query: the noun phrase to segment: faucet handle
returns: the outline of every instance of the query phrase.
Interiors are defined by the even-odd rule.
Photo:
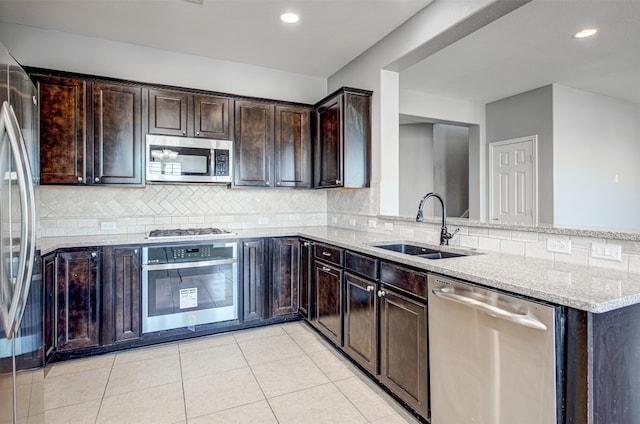
[[[453,233],[451,233],[447,232],[446,227],[444,227],[442,233],[442,238],[448,241],[450,239],[454,237],[460,230],[458,227]]]

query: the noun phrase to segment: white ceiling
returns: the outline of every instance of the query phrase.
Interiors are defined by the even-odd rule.
[[[534,0],[402,72],[400,76],[401,88],[426,92],[439,96],[469,100],[482,103],[489,102],[553,83],[624,99],[640,104],[640,0]],[[600,32],[594,39],[574,40],[571,34],[585,26],[600,27]]]
[[[217,59],[243,63],[314,76],[329,77],[431,2],[433,0],[204,0],[203,4],[182,0],[1,0],[1,19],[6,22],[59,31]],[[301,20],[292,26],[280,22],[279,16],[287,10],[301,14]]]

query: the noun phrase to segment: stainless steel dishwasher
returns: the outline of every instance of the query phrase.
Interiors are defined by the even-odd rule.
[[[431,407],[431,424],[515,424],[553,424],[557,422],[556,399],[555,308],[440,276],[430,275],[428,279],[428,301]]]

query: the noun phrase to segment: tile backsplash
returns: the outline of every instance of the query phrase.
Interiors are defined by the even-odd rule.
[[[284,227],[308,225],[326,225],[327,196],[325,191],[303,190],[231,189],[225,186],[207,185],[148,185],[141,188],[105,187],[39,186],[37,192],[39,199],[38,205],[39,235],[45,237],[60,236],[115,234],[127,234],[144,232],[158,228],[179,228],[215,226],[231,229],[245,229],[265,227]]]
[[[407,218],[382,217],[378,215],[379,203],[375,184],[369,189],[300,190],[233,189],[223,186],[207,185],[149,185],[141,188],[105,187],[39,186],[36,191],[39,201],[39,235],[45,237],[124,234],[143,233],[155,229],[200,227],[215,226],[231,230],[261,228],[277,228],[301,226],[333,226],[388,235],[395,238],[434,244],[439,244],[440,223],[435,220],[419,223]],[[459,225],[451,224],[449,230],[461,229],[449,243],[456,246],[551,261],[640,273],[640,241],[567,235],[572,244],[571,254],[548,252],[546,239],[555,235],[544,232],[484,227],[480,225]],[[622,248],[621,261],[591,258],[591,243],[617,244]]]

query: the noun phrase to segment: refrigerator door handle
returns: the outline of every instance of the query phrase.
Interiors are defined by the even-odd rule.
[[[8,169],[0,178],[8,180],[9,185],[13,184],[14,178],[20,193],[21,218],[20,227],[20,241],[17,270],[15,284],[11,282],[13,271],[8,274],[9,281],[4,281],[2,289],[2,303],[0,307],[0,317],[4,326],[7,339],[11,339],[18,329],[24,313],[33,271],[33,259],[36,247],[36,233],[35,228],[36,220],[35,199],[32,176],[29,167],[28,155],[22,134],[16,117],[12,107],[4,101],[0,114],[0,138],[4,144],[5,136],[9,143],[8,149],[0,149],[6,152],[11,152],[15,170]],[[8,244],[2,246],[3,254],[13,255],[13,236],[7,237],[0,242]]]

